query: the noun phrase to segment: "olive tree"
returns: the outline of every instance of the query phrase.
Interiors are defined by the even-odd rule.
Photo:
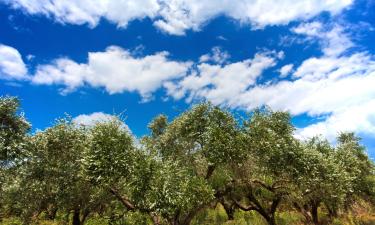
[[[18,114],[20,104],[18,99],[14,97],[0,97],[0,164],[1,167],[7,166],[13,160],[20,156],[25,146],[25,142],[24,142],[26,135],[30,128],[30,124],[26,120],[23,114]]]
[[[343,202],[347,195],[352,189],[352,179],[348,173],[346,172],[343,164],[337,161],[335,149],[330,144],[327,140],[325,140],[320,137],[314,137],[302,144],[303,151],[299,159],[298,175],[295,180],[298,188],[293,194],[294,197],[293,204],[296,209],[304,215],[307,223],[319,224],[318,209],[323,203],[332,212],[337,210]]]
[[[208,103],[202,103],[191,108],[183,113],[172,121],[168,122],[166,116],[160,116],[154,119],[149,126],[151,131],[151,135],[144,138],[143,142],[148,150],[160,156],[163,161],[176,161],[180,163],[182,167],[190,168],[194,176],[205,181],[214,192],[214,198],[209,202],[194,207],[189,210],[184,211],[179,208],[174,224],[188,224],[197,213],[211,205],[215,204],[219,201],[223,201],[223,198],[230,187],[232,179],[232,175],[229,169],[230,164],[238,162],[242,160],[243,156],[240,139],[240,131],[238,123],[229,112]]]
[[[8,191],[11,188],[10,183],[14,178],[17,165],[21,162],[24,157],[24,151],[27,144],[27,134],[30,128],[30,124],[26,120],[23,114],[18,112],[20,104],[18,99],[14,97],[5,97],[0,97],[0,212],[0,219],[2,218],[2,214],[8,212],[4,207],[6,199],[11,196],[7,196]]]
[[[123,124],[118,118],[113,120],[96,124],[91,131],[91,143],[86,152],[86,156],[84,162],[86,166],[86,173],[91,177],[92,181],[99,185],[113,194],[124,207],[127,211],[137,211],[149,215],[154,224],[160,224],[166,222],[172,224],[186,224],[185,220],[190,222],[190,217],[188,215],[183,222],[176,215],[182,214],[200,204],[206,203],[212,196],[212,191],[206,184],[204,180],[197,177],[187,168],[177,161],[167,160],[163,160],[158,156],[139,147],[135,146],[133,138]]]
[[[83,171],[82,160],[83,154],[88,146],[88,139],[86,130],[82,127],[78,127],[69,120],[60,120],[53,126],[43,131],[36,133],[31,139],[28,149],[28,155],[24,163],[18,172],[20,179],[18,183],[19,191],[22,192],[22,199],[26,208],[24,212],[26,219],[37,218],[40,213],[45,212],[48,219],[54,219],[57,211],[64,212],[69,216],[72,212],[72,225],[78,225],[83,224],[89,214],[101,207],[103,202],[107,201],[108,197],[88,181]]]
[[[234,191],[232,193],[232,199],[241,210],[258,212],[269,224],[275,224],[275,214],[281,202],[288,197],[295,188],[293,179],[296,175],[296,161],[300,155],[301,149],[298,142],[293,136],[294,128],[290,121],[290,115],[285,112],[274,112],[267,108],[255,110],[248,121],[244,125],[242,133],[242,141],[245,147],[246,157],[243,162],[234,165],[233,170],[236,175]]]
[[[375,193],[374,186],[375,188],[374,173],[375,169],[373,161],[371,161],[366,153],[365,147],[360,144],[360,139],[353,133],[341,133],[338,137],[338,143],[336,149],[336,158],[337,162],[343,165],[344,169],[351,179],[351,188],[346,197],[345,202],[345,207],[347,210],[358,197],[369,201],[373,203],[375,202]]]

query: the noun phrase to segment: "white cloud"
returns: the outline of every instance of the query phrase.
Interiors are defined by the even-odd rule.
[[[20,9],[29,14],[41,14],[52,18],[61,23],[67,23],[80,25],[83,24],[87,24],[91,27],[96,27],[101,18],[105,18],[121,27],[126,27],[129,21],[140,19],[147,17],[153,18],[156,14],[160,6],[157,0],[139,0],[135,1],[129,0],[70,0],[0,0],[15,8]]]
[[[84,64],[78,64],[70,59],[62,58],[56,60],[51,64],[38,66],[35,74],[32,78],[32,82],[35,84],[44,84],[49,85],[56,84],[65,85],[63,92],[66,93],[70,92],[74,90],[78,87],[84,85],[85,77],[88,73],[88,67]]]
[[[161,29],[173,34],[181,35],[188,29],[199,30],[206,23],[212,19],[220,15],[224,15],[245,24],[251,24],[253,28],[261,28],[268,25],[275,25],[286,24],[294,20],[311,18],[326,10],[334,14],[340,11],[351,4],[352,0],[336,0],[330,1],[318,0],[305,0],[295,1],[291,0],[277,1],[278,0],[262,1],[251,0],[237,1],[234,5],[232,0],[169,0],[167,1],[161,1],[166,5],[160,9],[161,18],[155,22],[155,25]]]
[[[29,61],[31,61],[35,59],[35,55],[29,54],[26,56],[26,59]]]
[[[315,21],[313,22],[307,23],[303,23],[298,26],[293,28],[292,31],[297,34],[305,35],[309,37],[313,36],[317,37],[321,35],[321,32],[323,28],[323,24],[320,22]]]
[[[73,122],[78,125],[88,126],[92,126],[99,122],[108,122],[114,119],[115,118],[113,115],[102,113],[104,112],[95,112],[91,114],[83,114],[79,115],[73,119]]]
[[[312,57],[305,60],[294,69],[292,64],[285,65],[279,70],[281,77],[290,73],[293,80],[272,80],[261,84],[256,81],[264,72],[268,68],[272,67],[283,58],[281,54],[266,55],[258,54],[252,59],[232,63],[224,65],[214,65],[203,63],[199,64],[195,72],[177,82],[167,84],[168,94],[177,99],[187,96],[187,102],[196,99],[206,99],[221,105],[248,110],[267,105],[276,110],[287,110],[293,115],[307,114],[312,117],[326,116],[323,120],[297,130],[296,135],[301,138],[310,137],[314,135],[322,134],[332,141],[339,131],[353,131],[358,133],[375,135],[375,56],[365,52],[357,52],[351,53],[347,50],[355,45],[353,44],[344,28],[338,25],[333,25],[328,28],[319,23],[303,24],[293,30],[300,35],[304,35],[320,43],[323,55],[319,57]]]
[[[296,70],[293,74],[293,77],[297,78],[301,78],[305,80],[319,80],[323,78],[337,79],[338,78],[353,75],[364,72],[373,70],[374,66],[374,61],[372,61],[372,57],[366,53],[356,53],[351,55],[338,57],[325,56],[318,58],[312,57],[304,61]]]
[[[297,1],[293,0],[273,0],[265,1],[249,0],[237,1],[234,5],[232,0],[99,0],[95,1],[89,0],[0,0],[15,8],[21,9],[29,14],[41,14],[53,18],[57,21],[62,23],[79,24],[87,24],[92,27],[96,26],[102,17],[116,24],[120,27],[126,27],[129,22],[133,20],[147,18],[154,20],[154,25],[162,30],[171,34],[179,35],[183,35],[185,31],[191,29],[196,31],[201,29],[201,27],[217,16],[224,15],[245,24],[251,24],[253,28],[261,28],[265,26],[286,24],[294,20],[307,19],[311,18],[325,11],[335,15],[352,4],[353,0],[301,0]]]
[[[131,92],[135,91],[141,94],[144,99],[148,99],[154,91],[161,87],[164,82],[185,76],[191,64],[190,62],[180,62],[168,60],[168,52],[162,52],[139,58],[132,56],[130,52],[118,47],[113,46],[108,48],[103,52],[90,52],[88,58],[88,62],[81,64],[75,62],[69,59],[61,58],[56,60],[51,64],[38,66],[35,74],[32,79],[33,83],[38,84],[48,84],[46,85],[56,84],[65,86],[64,92],[66,93],[84,85],[89,85],[95,87],[103,87],[111,94],[127,91]]]
[[[27,69],[25,64],[18,50],[10,46],[0,44],[0,78],[8,80],[18,80],[27,79]]]
[[[325,120],[308,126],[303,128],[297,129],[296,134],[297,137],[302,138],[311,137],[315,135],[320,134],[332,141],[334,141],[337,136],[340,132],[350,132],[354,131],[360,134],[366,134],[375,135],[375,100],[370,100],[365,102],[362,104],[358,104],[347,108],[341,111],[337,111],[331,116],[330,116]]]
[[[118,117],[114,116],[115,115],[108,114],[101,112],[93,112],[95,113],[87,114],[83,114],[76,116],[78,117],[73,118],[73,123],[79,126],[82,126],[91,127],[98,123],[107,122],[114,121],[112,120],[117,120]],[[132,132],[128,125],[121,121],[121,127],[126,130],[133,136],[135,137]]]
[[[343,53],[347,50],[354,46],[354,44],[350,39],[344,27],[340,25],[336,24],[331,25],[329,24],[323,24],[319,22],[313,22],[309,23],[303,23],[296,27],[292,28],[292,31],[297,34],[302,35],[308,40],[315,41],[319,41],[322,47],[322,51],[325,56],[337,56]]]
[[[255,55],[253,59],[249,59],[224,65],[212,64],[204,63],[198,64],[196,70],[176,83],[168,82],[165,86],[167,89],[167,94],[177,99],[179,99],[187,95],[187,101],[204,98],[216,104],[236,105],[236,99],[252,85],[255,85],[257,79],[265,69],[269,68],[275,65],[275,61],[279,54],[275,52],[263,52]]]
[[[284,66],[279,70],[280,74],[280,77],[283,78],[287,77],[293,69],[294,64],[293,66],[293,64],[288,64]]]
[[[353,131],[359,133],[375,135],[375,113],[374,109],[375,89],[375,61],[374,56],[366,52],[359,52],[348,54],[346,50],[354,46],[348,35],[342,27],[338,25],[333,25],[329,30],[319,23],[315,23],[303,24],[296,28],[294,32],[305,35],[309,38],[317,38],[322,47],[323,56],[319,57],[312,57],[307,59],[294,71],[293,76],[295,80],[289,81],[281,81],[275,84],[260,86],[251,89],[241,97],[238,97],[238,106],[250,109],[266,104],[275,109],[290,111],[294,115],[299,115],[305,113],[314,117],[322,115],[328,115],[326,119],[297,130],[296,135],[301,138],[306,138],[315,135],[321,134],[333,141],[339,132],[346,131]]]
[[[229,40],[225,37],[221,35],[220,35],[215,38],[222,41],[226,41]]]
[[[121,27],[125,27],[131,21],[137,19],[142,19],[148,17],[152,19],[153,18],[158,15],[158,12],[161,6],[158,0],[108,0],[110,1],[103,1],[108,3],[104,15],[104,17]]]
[[[199,62],[208,62],[210,61],[215,63],[222,64],[226,62],[230,57],[229,53],[225,51],[224,51],[219,47],[213,47],[210,53],[205,54],[200,57]]]
[[[349,57],[344,57],[337,60],[344,62],[340,69],[333,71],[327,71],[316,79],[305,79],[303,77],[293,81],[281,81],[275,84],[263,86],[257,86],[251,89],[242,96],[238,96],[238,106],[250,109],[266,104],[275,109],[282,110],[289,110],[293,115],[297,115],[307,113],[312,116],[316,116],[344,110],[354,106],[361,105],[374,98],[375,98],[375,90],[374,86],[375,78],[375,62],[367,55],[360,54]],[[324,66],[325,60],[321,59],[321,67]],[[358,58],[358,60],[353,62],[351,58]],[[339,76],[337,76],[338,71],[341,71]]]
[[[32,83],[49,85],[54,84],[63,85],[65,93],[86,85],[105,88],[109,93],[120,93],[126,91],[134,91],[139,93],[146,99],[150,98],[153,93],[160,88],[165,88],[168,96],[189,101],[206,99],[216,104],[249,110],[266,104],[277,110],[288,110],[294,115],[308,114],[313,117],[325,115],[325,119],[319,122],[297,130],[297,136],[303,138],[318,134],[322,134],[332,140],[339,131],[353,131],[365,134],[375,135],[375,56],[365,52],[352,52],[347,50],[355,46],[345,29],[341,26],[335,24],[328,26],[315,22],[304,23],[292,30],[297,34],[319,43],[323,54],[319,57],[311,57],[305,60],[299,65],[288,64],[281,67],[279,71],[281,77],[291,73],[292,80],[273,80],[269,82],[257,83],[267,69],[272,67],[284,58],[283,52],[258,52],[253,58],[235,62],[228,62],[229,54],[215,47],[212,52],[201,57],[200,62],[194,65],[190,62],[179,62],[168,59],[168,53],[163,52],[141,57],[137,57],[127,50],[112,46],[101,52],[90,52],[86,63],[78,63],[66,58],[60,58],[50,64],[37,66],[35,74],[31,77]],[[0,56],[9,59],[9,55],[14,58],[8,62],[19,62],[15,65],[23,65],[24,69],[19,69],[17,73],[6,72],[7,76],[17,79],[15,74],[22,74],[27,77],[26,68],[18,51],[11,47],[5,46]],[[7,66],[7,60],[0,60],[0,68],[23,68]]]

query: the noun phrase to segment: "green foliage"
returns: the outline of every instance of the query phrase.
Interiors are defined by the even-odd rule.
[[[120,119],[116,118],[108,122],[98,123],[89,130],[90,144],[86,151],[83,163],[86,169],[86,172],[93,181],[108,183],[116,182],[121,178],[129,177],[134,170],[138,155],[135,149],[132,137],[127,129],[123,125]]]
[[[375,171],[374,163],[370,160],[365,152],[365,148],[359,144],[360,139],[353,134],[355,133],[341,133],[338,138],[338,143],[336,155],[337,160],[344,168],[351,180],[350,185],[351,185],[350,194],[347,200],[347,204],[350,204],[351,198],[354,195],[358,195],[367,199],[375,203],[375,193],[374,189],[375,185],[374,177]]]
[[[124,129],[119,120],[116,119],[112,121],[104,123],[99,123],[90,130],[91,144],[85,154],[84,164],[87,172],[94,181],[99,183],[105,188],[117,191],[131,203],[125,206],[132,210],[137,209],[145,213],[155,214],[165,218],[170,218],[179,210],[185,210],[193,208],[197,205],[205,203],[212,198],[212,191],[206,184],[202,178],[193,176],[190,170],[184,166],[178,161],[162,160],[156,156],[148,154],[141,149],[136,149],[134,145],[133,140],[128,131]]]
[[[99,207],[102,201],[107,201],[108,195],[103,194],[101,190],[96,188],[89,183],[85,176],[81,162],[83,153],[88,146],[88,138],[86,132],[82,127],[78,127],[68,120],[59,120],[54,126],[36,134],[30,138],[27,150],[27,156],[22,165],[17,170],[17,175],[8,185],[8,211],[15,212],[23,216],[25,222],[29,221],[38,214],[45,213],[47,218],[54,218],[57,211],[69,212],[72,210],[77,210],[83,214],[88,214]]]
[[[0,166],[5,166],[8,161],[16,159],[25,147],[24,142],[25,134],[30,130],[30,124],[26,120],[22,114],[18,114],[19,108],[19,99],[12,97],[0,97]]]
[[[27,133],[30,128],[30,124],[26,120],[23,115],[18,113],[19,109],[19,99],[12,97],[0,97],[0,219],[5,213],[5,202],[9,200],[9,197],[6,192],[14,189],[12,185],[7,185],[8,182],[13,180],[16,173],[15,169],[22,160],[25,154],[25,149],[27,145]]]
[[[147,208],[156,213],[164,218],[172,218],[178,211],[185,212],[194,208],[199,205],[204,204],[213,198],[213,192],[203,179],[192,175],[191,173],[177,162],[167,161],[154,161],[154,166],[147,177],[137,176],[137,178],[146,178],[136,183],[133,195],[134,199],[141,197],[144,199],[138,199],[138,202],[142,202],[142,206]],[[145,182],[147,182],[147,189],[138,187],[142,187]]]
[[[375,197],[375,183],[374,164],[368,157],[358,137],[351,133],[340,133],[336,147],[319,136],[302,142],[294,137],[295,130],[288,112],[273,111],[268,108],[254,110],[245,122],[241,123],[228,111],[207,103],[198,104],[170,121],[162,114],[149,123],[150,135],[144,137],[138,142],[121,119],[116,116],[111,120],[84,127],[73,123],[70,118],[58,120],[54,126],[27,136],[30,126],[19,111],[19,101],[15,98],[3,96],[0,100],[0,160],[1,164],[0,221],[4,224],[71,224],[75,225],[90,224],[166,224],[177,225],[200,224],[274,224],[328,223],[339,224],[373,223]]]
[[[275,216],[278,206],[289,197],[295,188],[294,177],[298,174],[299,167],[297,163],[301,150],[299,143],[293,136],[294,128],[290,121],[290,114],[283,112],[274,112],[267,108],[255,110],[249,120],[245,122],[241,138],[246,157],[241,163],[235,164],[232,167],[235,175],[234,186],[232,193],[232,199],[239,208],[246,211],[257,211],[270,224],[275,224]]]
[[[284,176],[288,177],[293,176],[296,170],[295,165],[295,161],[299,154],[300,150],[297,140],[293,136],[294,128],[290,120],[290,115],[285,112],[274,112],[267,108],[263,110],[255,110],[249,121],[245,125],[245,142],[247,145],[247,155],[254,158],[261,170],[269,175],[276,177]]]
[[[209,104],[199,104],[175,119],[170,123],[165,126],[165,117],[158,117],[151,125],[152,133],[152,137],[144,140],[146,141],[152,139],[155,141],[156,148],[163,158],[176,159],[180,159],[184,162],[194,164],[195,159],[199,162],[205,161],[209,165],[215,166],[221,164],[240,159],[242,155],[238,150],[236,140],[238,136],[238,129],[236,122],[230,113],[222,110]],[[156,136],[154,130],[154,125],[162,123],[164,128]]]
[[[351,178],[341,163],[337,163],[336,154],[335,150],[327,141],[322,139],[319,137],[315,137],[301,144],[303,151],[302,151],[298,162],[299,168],[298,175],[295,179],[294,182],[298,188],[295,192],[292,193],[292,200],[295,207],[305,216],[306,220],[312,222],[315,220],[315,224],[319,220],[318,209],[323,202],[328,207],[332,215],[336,213],[338,208],[342,205],[348,192],[352,189],[351,182]]]
[[[184,194],[187,198],[179,204],[173,206],[174,208],[173,214],[166,215],[167,220],[175,220],[175,223],[183,223],[191,220],[193,216],[201,210],[209,205],[226,189],[226,185],[230,182],[232,173],[229,170],[229,165],[240,161],[243,157],[240,139],[240,130],[237,122],[230,113],[208,103],[204,103],[195,106],[183,113],[168,124],[166,116],[158,116],[149,126],[152,135],[143,138],[142,142],[147,150],[156,156],[161,159],[162,163],[167,165],[171,162],[177,162],[177,167],[169,172],[174,176],[179,173],[178,167],[182,168],[186,171],[185,180],[181,177],[174,181],[177,185],[189,183],[190,189],[182,188],[182,192],[187,191],[188,195]]]

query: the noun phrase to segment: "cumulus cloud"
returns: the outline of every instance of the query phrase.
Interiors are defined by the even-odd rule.
[[[265,104],[269,105],[273,108],[281,110],[287,110],[296,115],[307,113],[312,116],[316,116],[344,110],[356,105],[361,105],[374,98],[375,94],[374,84],[375,80],[375,63],[370,56],[359,53],[349,57],[343,57],[336,60],[339,62],[344,62],[338,70],[326,70],[313,79],[308,76],[291,81],[281,81],[275,84],[263,86],[257,86],[251,89],[238,99],[238,106],[244,107],[250,109]],[[317,66],[324,66],[325,58],[317,61]]]
[[[113,115],[104,113],[102,112],[93,112],[95,113],[87,114],[83,114],[79,115],[74,118],[73,119],[73,123],[79,126],[82,126],[91,127],[98,123],[105,122],[109,122],[114,120],[118,118],[117,117]],[[128,125],[123,122],[122,123],[121,127],[126,130],[132,135],[134,135],[128,126]]]
[[[0,44],[0,78],[8,80],[20,80],[27,79],[27,69],[25,64],[18,50],[10,46]]]
[[[194,99],[202,99],[204,98],[216,104],[236,105],[237,98],[247,90],[251,86],[256,84],[257,78],[261,75],[263,71],[275,65],[275,62],[279,54],[275,52],[263,52],[255,54],[254,58],[223,65],[219,64],[200,63],[192,73],[175,83],[170,82],[166,83],[167,93],[176,99],[179,99],[187,95],[187,101],[190,101]]]
[[[212,62],[216,63],[221,64],[225,63],[230,57],[230,55],[228,52],[224,51],[219,47],[213,47],[210,53],[205,54],[200,57],[199,62]]]
[[[129,21],[140,19],[147,17],[153,18],[158,11],[160,6],[157,0],[139,0],[135,1],[129,0],[112,0],[106,1],[98,0],[100,1],[84,0],[0,0],[14,8],[23,10],[27,14],[36,15],[40,14],[54,19],[58,22],[63,23],[75,24],[79,25],[83,24],[87,24],[91,27],[97,26],[101,18],[105,18],[121,27],[126,27]]]
[[[287,64],[280,68],[279,73],[280,73],[280,77],[283,78],[287,77],[293,69],[293,64]]]
[[[207,54],[201,56],[199,61],[194,64],[190,62],[181,62],[168,59],[168,52],[163,52],[138,57],[128,50],[112,46],[101,52],[90,52],[86,63],[79,63],[67,58],[60,58],[49,64],[37,66],[35,74],[29,78],[34,84],[57,85],[63,85],[65,94],[83,86],[100,87],[112,94],[128,91],[137,92],[145,99],[149,99],[156,90],[165,88],[167,96],[176,99],[184,99],[188,102],[204,99],[211,101],[215,104],[248,110],[264,105],[268,105],[277,110],[288,110],[294,115],[306,114],[312,117],[326,116],[323,120],[297,130],[296,135],[301,138],[322,134],[332,141],[339,131],[353,131],[365,134],[375,135],[375,56],[365,51],[348,51],[355,45],[344,27],[336,24],[327,25],[317,22],[311,23],[303,23],[292,29],[293,34],[303,37],[310,41],[317,41],[321,47],[322,55],[318,57],[309,57],[299,64],[287,64],[278,69],[281,78],[290,75],[290,79],[275,79],[270,82],[258,82],[267,75],[266,71],[280,63],[284,57],[283,52],[267,51],[260,51],[251,58],[235,62],[228,62],[229,54],[217,47]],[[0,57],[7,60],[0,60],[0,66],[2,73],[15,79],[27,75],[26,68],[18,51],[8,46],[0,47]],[[108,118],[104,115],[97,114],[84,116],[76,120],[86,121],[89,117]],[[18,66],[8,66],[16,61]]]
[[[303,23],[296,27],[292,28],[292,31],[296,34],[302,35],[308,40],[314,41],[318,41],[322,47],[322,51],[325,56],[337,56],[343,53],[350,48],[354,47],[354,44],[349,37],[344,27],[340,25],[336,24],[324,24],[324,25],[320,22],[312,22],[310,23]]]
[[[337,133],[343,131],[354,131],[360,133],[375,135],[374,107],[375,91],[375,64],[374,57],[362,53],[358,53],[349,57],[343,57],[336,60],[343,65],[335,70],[329,71],[318,78],[311,80],[301,78],[295,82],[293,86],[298,86],[297,81],[302,82],[306,82],[306,93],[310,92],[310,95],[306,95],[304,99],[299,99],[300,106],[299,111],[305,111],[312,115],[321,115],[327,113],[330,115],[325,120],[300,129],[297,132],[300,137],[310,137],[315,134],[322,134],[331,140],[333,140]],[[324,66],[324,63],[319,66]]]
[[[206,99],[221,105],[248,110],[267,105],[276,110],[287,110],[293,115],[307,114],[312,117],[325,117],[323,120],[297,130],[295,135],[301,138],[305,138],[321,134],[333,141],[336,135],[342,131],[352,131],[365,134],[375,135],[375,113],[374,109],[375,89],[375,57],[367,52],[351,52],[347,50],[356,45],[350,40],[350,36],[342,26],[335,24],[327,26],[316,22],[302,24],[291,30],[297,34],[318,42],[321,46],[322,56],[308,58],[299,65],[286,64],[279,69],[281,79],[290,73],[292,79],[260,83],[256,81],[262,76],[268,68],[275,66],[283,58],[281,54],[265,54],[259,53],[252,59],[222,65],[201,63],[193,73],[176,82],[166,83],[167,93],[177,99],[185,97],[188,102],[194,99]]]
[[[66,93],[70,92],[81,86],[88,85],[94,87],[102,87],[111,94],[120,93],[127,91],[132,92],[137,92],[145,99],[150,98],[152,93],[162,86],[164,82],[185,76],[191,64],[190,62],[180,62],[168,60],[168,52],[162,52],[142,57],[134,57],[130,52],[119,47],[112,46],[101,52],[89,52],[88,63],[78,63],[66,58],[61,58],[56,60],[50,64],[38,66],[35,74],[31,81],[36,84],[44,84],[49,85],[54,84],[66,86],[62,92]]]
[[[310,125],[306,127],[297,129],[296,136],[302,139],[307,137],[311,137],[318,134],[322,135],[332,141],[334,141],[338,134],[341,132],[349,131],[350,132],[354,131],[363,134],[368,134],[372,135],[375,134],[375,99],[366,101],[360,104],[355,104],[349,107],[342,110],[337,110],[330,116],[326,120]]]
[[[172,34],[183,34],[186,29],[200,30],[201,26],[211,19],[217,16],[222,15],[232,18],[242,23],[251,24],[253,28],[261,28],[268,25],[275,25],[286,24],[294,20],[311,18],[324,11],[330,12],[333,14],[337,13],[352,3],[351,0],[320,1],[308,0],[297,1],[287,0],[281,2],[276,0],[266,1],[262,1],[248,0],[236,2],[236,4],[229,0],[207,0],[203,1],[195,0],[171,0],[166,2],[166,7],[162,7],[160,11],[161,18],[155,22],[156,26]]]
[[[204,25],[217,16],[224,15],[237,21],[244,24],[249,24],[254,28],[261,28],[270,25],[275,25],[286,24],[295,20],[302,20],[311,18],[323,12],[328,12],[332,14],[336,14],[352,4],[353,0],[302,0],[298,1],[290,0],[285,0],[281,1],[275,0],[264,1],[250,0],[237,1],[234,5],[232,0],[118,0],[94,1],[88,0],[0,0],[14,8],[20,9],[30,15],[41,14],[54,19],[59,22],[63,23],[78,24],[87,24],[92,27],[96,26],[102,17],[116,24],[120,27],[126,27],[130,21],[138,19],[149,18],[154,21],[155,26],[168,33],[176,35],[183,35],[185,31],[191,29],[197,31]]]
[[[296,137],[305,138],[320,134],[333,141],[339,132],[347,131],[375,135],[374,103],[375,95],[375,57],[367,52],[348,52],[349,49],[355,46],[345,28],[336,24],[325,25],[315,21],[311,23],[304,23],[292,29],[295,34],[302,35],[312,41],[316,41],[320,43],[323,55],[319,57],[312,57],[305,60],[293,71],[292,76],[293,80],[280,81],[273,84],[253,87],[237,99],[238,106],[249,110],[262,105],[266,104],[275,109],[290,111],[294,115],[308,114],[312,117],[325,116],[323,120],[305,127],[299,128],[296,132]],[[280,72],[284,69],[287,65],[281,68]]]
[[[73,122],[78,125],[88,126],[92,126],[99,122],[108,122],[114,119],[115,118],[113,115],[102,113],[104,112],[93,112],[95,113],[87,114],[83,114],[79,115],[73,119]]]

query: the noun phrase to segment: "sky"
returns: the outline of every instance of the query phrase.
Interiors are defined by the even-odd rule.
[[[19,96],[26,117],[31,123],[34,131],[53,125],[53,121],[68,114],[76,121],[86,123],[103,120],[114,114],[121,114],[134,135],[140,137],[148,133],[147,124],[160,113],[167,114],[171,119],[197,102],[208,101],[241,115],[266,105],[275,110],[289,111],[293,117],[292,122],[296,127],[295,136],[303,140],[319,134],[334,144],[338,132],[353,131],[362,138],[362,143],[367,147],[370,157],[375,158],[375,1],[371,0],[149,0],[0,0],[0,95]]]

